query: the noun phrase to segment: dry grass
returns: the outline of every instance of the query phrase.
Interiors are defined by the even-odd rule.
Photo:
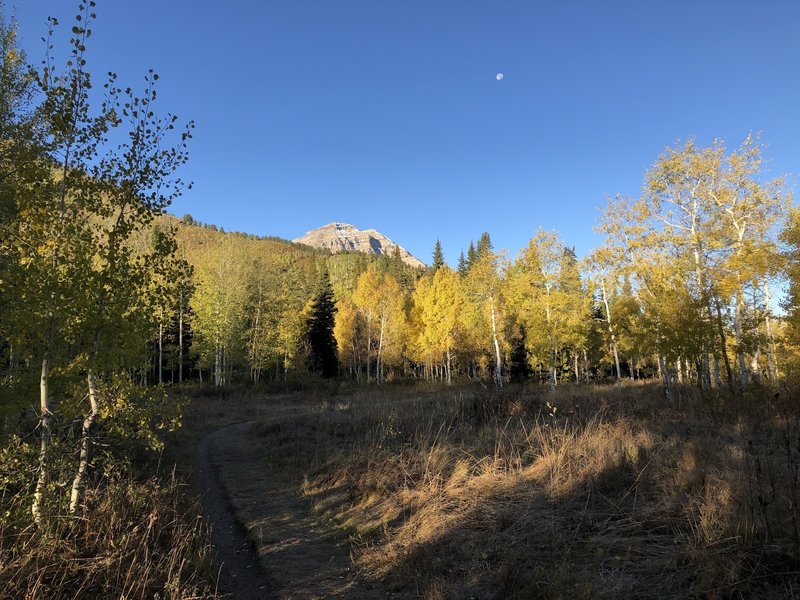
[[[263,438],[264,459],[273,471],[303,474],[302,489],[318,512],[350,537],[356,566],[409,595],[426,598],[548,598],[785,597],[800,589],[798,508],[800,459],[800,419],[792,398],[776,398],[764,389],[736,401],[722,397],[704,398],[690,388],[682,391],[677,407],[665,407],[657,386],[632,385],[623,387],[563,388],[553,395],[538,388],[513,389],[500,400],[468,390],[433,388],[399,388],[326,398],[314,412],[257,425],[252,433]]]
[[[168,441],[169,450],[161,459],[124,440],[104,440],[100,450],[108,454],[92,472],[85,496],[85,517],[77,518],[64,514],[74,458],[74,441],[55,439],[51,455],[53,474],[48,496],[48,517],[45,527],[37,529],[30,522],[31,482],[35,480],[36,448],[31,435],[26,443],[14,436],[9,437],[0,452],[0,598],[93,598],[160,599],[217,598],[217,571],[213,568],[209,528],[193,490],[185,480],[190,473],[196,442],[209,427],[214,427],[218,404],[214,401],[193,403],[184,418],[190,426],[172,434]],[[251,410],[249,402],[242,402],[242,410]]]
[[[86,492],[86,518],[77,519],[63,514],[73,465],[74,441],[55,439],[52,454],[53,480],[50,487],[47,526],[38,530],[30,524],[31,482],[35,480],[36,447],[31,436],[26,442],[8,434],[0,451],[0,598],[73,598],[180,599],[217,597],[217,571],[212,567],[209,525],[204,518],[193,489],[189,485],[197,442],[208,432],[234,422],[287,417],[319,402],[303,395],[266,395],[251,389],[229,389],[219,393],[192,386],[185,388],[193,397],[183,414],[184,427],[168,435],[166,451],[158,461],[135,445],[116,440],[114,455],[104,468],[94,470]]]
[[[179,599],[216,597],[207,526],[196,503],[188,500],[184,485],[175,477],[153,477],[140,481],[125,475],[87,490],[88,517],[81,519],[52,515],[47,527],[36,531],[32,526],[17,530],[9,519],[2,519],[0,527],[0,598],[154,598]]]

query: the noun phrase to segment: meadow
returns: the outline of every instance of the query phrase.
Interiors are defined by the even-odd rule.
[[[303,393],[248,402],[273,404],[273,417],[253,422],[246,437],[257,442],[254,458],[271,478],[287,482],[340,539],[347,540],[355,567],[365,581],[378,582],[400,598],[532,598],[792,597],[798,586],[800,418],[791,393],[758,388],[738,399],[724,395],[704,397],[692,388],[680,388],[673,407],[665,404],[658,385],[628,384],[621,386],[562,386],[554,394],[539,386],[512,387],[502,397],[471,387],[402,386],[339,392],[331,385],[325,396]],[[248,497],[240,502],[243,525],[247,526]],[[264,538],[252,531],[255,545]]]

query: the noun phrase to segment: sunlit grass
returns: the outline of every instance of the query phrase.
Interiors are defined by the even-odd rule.
[[[764,590],[779,594],[798,587],[798,513],[792,500],[798,486],[798,415],[793,405],[762,389],[745,398],[703,397],[693,389],[682,389],[674,407],[667,407],[657,385],[628,385],[621,387],[563,387],[553,394],[536,387],[511,389],[502,399],[468,388],[397,388],[362,390],[343,397],[326,398],[312,413],[255,426],[252,433],[262,439],[263,461],[271,468],[304,476],[299,484],[319,514],[349,535],[357,567],[401,590],[415,589],[426,598],[499,597],[671,597],[713,592],[726,595]]]

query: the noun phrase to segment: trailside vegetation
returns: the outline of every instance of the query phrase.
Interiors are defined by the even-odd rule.
[[[99,84],[88,69],[95,2],[81,3],[69,31],[68,53],[62,65],[57,58],[61,29],[57,18],[49,18],[45,60],[39,68],[30,67],[16,44],[16,24],[0,17],[0,331],[1,399],[0,448],[0,586],[9,597],[184,597],[213,593],[207,525],[190,515],[191,500],[185,497],[178,480],[144,467],[148,451],[162,448],[162,433],[179,425],[180,404],[160,387],[138,385],[154,351],[162,357],[164,326],[187,315],[186,303],[192,292],[191,267],[178,255],[174,229],[160,219],[168,206],[188,187],[176,173],[187,159],[193,124],[181,125],[173,114],[157,114],[157,73],[147,72],[141,92],[120,84],[111,72]]]

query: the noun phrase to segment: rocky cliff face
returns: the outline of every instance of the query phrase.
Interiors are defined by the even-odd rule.
[[[396,246],[399,250],[403,262],[412,267],[422,268],[426,265],[387,237],[374,229],[360,230],[349,224],[334,222],[308,232],[303,236],[292,241],[316,248],[329,250],[334,253],[344,251],[353,251],[381,255],[393,255]]]

